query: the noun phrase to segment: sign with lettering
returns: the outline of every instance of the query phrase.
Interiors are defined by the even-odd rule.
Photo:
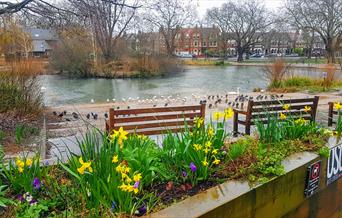
[[[319,186],[319,182],[321,167],[321,160],[310,165],[307,170],[307,175],[305,189],[304,193],[306,197],[309,197],[317,190]]]
[[[334,147],[330,149],[330,154],[328,159],[327,168],[327,185],[328,185],[339,179],[341,176],[342,178],[342,144],[339,145]]]

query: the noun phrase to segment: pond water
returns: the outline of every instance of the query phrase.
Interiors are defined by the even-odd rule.
[[[44,91],[45,100],[45,104],[49,106],[58,106],[68,104],[89,103],[93,98],[95,102],[106,102],[106,100],[116,98],[119,102],[123,98],[150,98],[154,96],[167,96],[171,95],[176,96],[191,96],[193,93],[197,95],[213,94],[234,91],[239,87],[241,92],[250,92],[257,87],[264,89],[267,85],[267,81],[261,67],[229,66],[227,67],[189,67],[184,72],[171,74],[167,76],[163,77],[143,79],[102,79],[98,78],[86,79],[73,79],[68,77],[57,75],[43,75],[40,77],[42,86],[46,88]],[[303,69],[295,69],[294,74],[309,76],[319,77],[323,75],[322,71],[311,69]]]

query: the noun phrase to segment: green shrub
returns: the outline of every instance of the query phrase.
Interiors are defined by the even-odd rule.
[[[283,82],[283,86],[286,87],[307,87],[313,85],[313,80],[311,78],[307,77],[304,77],[296,76],[284,80]]]
[[[243,138],[241,139],[240,139],[236,142],[235,143],[230,145],[229,147],[228,156],[231,160],[234,160],[238,158],[244,154],[247,148],[250,143],[250,142],[247,138]]]
[[[23,139],[24,139],[32,135],[36,135],[40,132],[39,131],[36,127],[32,127],[28,125],[22,124],[20,124],[16,126],[15,131],[15,140],[17,144],[21,144]]]

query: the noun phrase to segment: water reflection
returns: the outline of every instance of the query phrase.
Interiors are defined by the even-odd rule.
[[[45,94],[45,101],[46,105],[55,106],[73,103],[89,103],[91,98],[98,102],[104,102],[108,99],[119,99],[131,97],[149,98],[158,95],[162,95],[167,96],[172,95],[189,96],[193,93],[204,95],[209,94],[221,93],[225,91],[234,91],[239,87],[242,92],[251,92],[255,87],[265,88],[267,84],[266,78],[260,67],[251,67],[231,66],[229,67],[192,67],[181,73],[177,73],[164,77],[145,79],[101,79],[97,78],[89,79],[73,79],[57,75],[45,75],[41,76],[41,80],[42,86],[46,87]],[[306,76],[311,76],[318,77],[322,76],[322,71],[311,69],[296,69],[294,73]]]

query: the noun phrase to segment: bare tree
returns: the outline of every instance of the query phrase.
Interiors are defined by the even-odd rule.
[[[138,4],[138,0],[133,1],[119,0],[68,0],[68,1],[74,9],[74,13],[82,17],[87,20],[91,27],[95,40],[97,44],[100,48],[103,56],[106,63],[110,62],[112,59],[116,58],[114,47],[119,38],[123,35],[128,28],[135,15],[136,11],[140,6]]]
[[[342,38],[342,0],[287,0],[286,8],[289,15],[288,17],[301,29],[308,29],[313,31],[320,35],[321,38],[325,45],[327,60],[328,58],[328,63],[335,63],[335,52],[337,48],[338,44],[337,42]]]
[[[255,0],[244,0],[236,3],[235,1],[230,0],[219,8],[215,8],[207,10],[207,17],[210,21],[218,26],[221,30],[223,34],[232,39],[236,42],[236,46],[238,57],[239,62],[243,61],[243,54],[248,51],[251,47],[259,41],[259,39],[266,30],[266,29],[271,23],[269,18],[268,13],[264,6],[259,1]]]
[[[181,28],[187,25],[192,24],[196,16],[196,11],[193,6],[191,1],[173,0],[158,0],[149,5],[149,9],[147,14],[145,15],[145,19],[158,29],[164,40],[166,51],[168,55],[173,55],[175,48],[175,40],[176,36]]]
[[[28,7],[26,6],[35,0],[23,0],[19,2],[0,2],[0,15],[2,14],[6,14],[15,13],[21,10],[26,7]]]

